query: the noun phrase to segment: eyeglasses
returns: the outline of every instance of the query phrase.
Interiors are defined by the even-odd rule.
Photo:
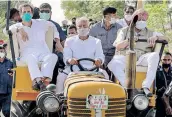
[[[50,13],[50,11],[48,10],[42,10],[39,12],[44,13]]]
[[[163,59],[163,61],[170,61],[172,59]]]

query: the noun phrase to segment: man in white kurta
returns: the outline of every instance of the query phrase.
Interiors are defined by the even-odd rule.
[[[52,77],[54,68],[57,61],[57,56],[51,52],[48,47],[45,40],[46,32],[48,31],[49,27],[53,27],[54,29],[54,37],[55,39],[59,39],[59,34],[57,30],[54,25],[50,22],[43,20],[35,20],[31,18],[32,16],[32,7],[29,5],[24,5],[26,6],[22,6],[21,11],[20,10],[22,17],[22,23],[18,23],[11,26],[10,27],[9,29],[11,30],[13,34],[17,34],[18,38],[18,41],[20,49],[20,60],[26,63],[28,67],[31,78],[33,82],[33,89],[41,89],[41,86],[37,85],[38,84],[42,85],[44,80],[48,79],[48,82],[50,82]],[[41,62],[41,69],[39,69],[38,63]]]
[[[136,22],[135,33],[134,35],[139,39],[145,39],[149,42],[144,44],[142,43],[136,42],[135,50],[136,52],[138,61],[137,61],[136,65],[148,67],[146,78],[143,82],[142,85],[143,90],[144,90],[146,95],[149,96],[151,96],[152,95],[149,90],[155,78],[156,72],[158,66],[159,58],[159,53],[153,52],[152,53],[152,49],[154,45],[156,40],[165,39],[165,38],[162,34],[155,32],[152,31],[146,28],[146,21],[148,18],[148,13],[142,9],[138,9],[134,15],[139,15],[138,21]],[[112,71],[116,78],[120,81],[121,85],[125,87],[125,75],[124,68],[125,70],[126,61],[125,56],[127,48],[129,44],[129,40],[128,42],[129,36],[129,30],[128,32],[129,27],[124,27],[126,28],[121,29],[118,35],[116,40],[113,45],[116,47],[116,54],[113,58],[111,62],[108,64],[108,68]]]
[[[78,35],[70,37],[70,38],[66,40],[64,50],[64,61],[66,65],[67,65],[65,70],[61,73],[60,72],[57,78],[57,93],[63,92],[64,88],[64,83],[67,77],[67,73],[68,75],[71,71],[70,70],[70,65],[77,65],[77,60],[80,59],[85,58],[89,58],[95,60],[95,63],[89,62],[91,61],[82,61],[81,64],[84,67],[89,69],[90,68],[94,67],[94,64],[97,66],[100,66],[104,61],[104,56],[102,48],[101,41],[98,39],[94,37],[88,35],[89,31],[89,23],[87,18],[81,18],[77,20],[77,23]],[[105,76],[106,79],[109,79],[107,74],[104,70],[100,69],[100,73],[101,71]],[[78,67],[74,67],[74,71],[79,69],[76,68]]]

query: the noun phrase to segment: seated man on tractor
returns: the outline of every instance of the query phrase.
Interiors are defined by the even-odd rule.
[[[152,94],[150,92],[150,88],[152,84],[155,79],[156,71],[158,66],[159,60],[159,53],[153,52],[152,51],[155,44],[156,40],[164,40],[165,38],[162,34],[149,30],[146,26],[146,22],[148,18],[148,13],[143,9],[139,9],[132,15],[134,16],[138,15],[138,19],[136,23],[135,30],[134,34],[136,42],[135,49],[137,56],[137,60],[138,60],[136,64],[138,66],[143,66],[148,67],[147,72],[146,79],[143,81],[142,86],[144,93],[148,96],[152,96]],[[126,28],[121,29],[114,44],[113,44],[116,48],[117,49],[116,54],[108,65],[108,68],[112,71],[115,76],[119,81],[121,85],[125,87],[125,71],[124,73],[125,67],[125,63],[126,65],[125,59],[126,51],[129,44],[129,27],[124,27]],[[147,45],[142,45],[141,43],[137,42],[137,39],[146,39],[148,43],[144,43]]]
[[[25,4],[20,7],[20,14],[22,18],[22,23],[17,23],[13,25],[9,28],[13,34],[17,34],[19,38],[18,37],[18,41],[20,48],[20,60],[26,63],[28,67],[30,75],[32,82],[32,88],[35,90],[41,90],[45,89],[46,86],[45,83],[49,83],[51,80],[53,73],[54,68],[57,61],[57,57],[56,55],[51,53],[49,49],[45,39],[46,35],[46,31],[47,32],[49,27],[53,27],[54,31],[54,37],[55,39],[59,39],[59,34],[55,26],[50,22],[43,20],[37,19],[32,19],[33,14],[33,10],[32,6],[28,4]],[[41,70],[39,69],[38,62],[42,62],[41,65]]]
[[[103,64],[104,60],[104,56],[102,48],[101,41],[95,37],[89,36],[89,21],[87,18],[81,17],[83,18],[79,18],[76,23],[78,35],[74,36],[71,37],[66,40],[64,48],[64,61],[66,65],[67,65],[65,70],[61,73],[60,72],[57,78],[57,93],[59,93],[63,92],[64,88],[64,83],[67,77],[67,73],[68,74],[71,72],[70,67],[70,65],[77,65],[78,63],[78,59],[86,58],[90,58],[94,60],[95,60],[95,62],[94,64],[98,67],[99,67]],[[89,69],[89,68],[93,67],[93,63],[87,61],[83,61],[81,64],[85,67]],[[105,70],[100,69],[100,71],[104,74],[106,79],[109,79],[107,74]]]

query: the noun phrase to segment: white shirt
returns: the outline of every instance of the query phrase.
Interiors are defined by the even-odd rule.
[[[90,36],[89,37],[87,40],[83,40],[79,39],[79,36],[77,35],[75,36],[73,36],[67,39],[66,40],[64,48],[64,62],[67,64],[66,62],[70,59],[74,58],[78,59],[85,58],[90,58],[95,60],[96,59],[101,59],[103,64],[104,60],[104,56],[101,43],[101,40],[98,39],[94,37]],[[93,63],[92,62],[84,61],[80,63],[82,64],[82,65],[87,68],[91,68],[93,67]]]
[[[123,27],[129,26],[128,25],[125,19],[124,18],[117,21],[117,23],[121,25]]]
[[[40,54],[46,53],[50,53],[50,51],[46,43],[45,36],[46,38],[46,32],[48,31],[48,27],[51,26],[54,28],[54,38],[58,38],[59,40],[59,34],[55,26],[55,25],[48,21],[37,19],[39,20],[33,20],[32,18],[32,23],[31,27],[28,27],[21,24],[23,23],[18,23],[11,26],[10,27],[9,29],[13,32],[11,33],[15,33],[17,28],[23,28],[24,30],[28,35],[28,39],[27,41],[23,41],[21,38],[21,35],[18,35],[19,39],[18,38],[20,49],[20,51],[21,57],[29,54],[34,54],[34,53],[39,55]]]

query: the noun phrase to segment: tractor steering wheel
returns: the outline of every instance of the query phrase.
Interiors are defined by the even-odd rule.
[[[90,69],[85,68],[79,63],[82,61],[90,61],[94,63],[95,63],[95,60],[93,59],[87,58],[84,58],[77,60],[78,61],[78,65],[77,65],[81,72],[82,71],[95,71],[95,69],[97,73],[99,71],[99,67],[96,67],[96,66]],[[73,66],[75,65],[71,65],[70,68],[70,69],[73,73]]]

